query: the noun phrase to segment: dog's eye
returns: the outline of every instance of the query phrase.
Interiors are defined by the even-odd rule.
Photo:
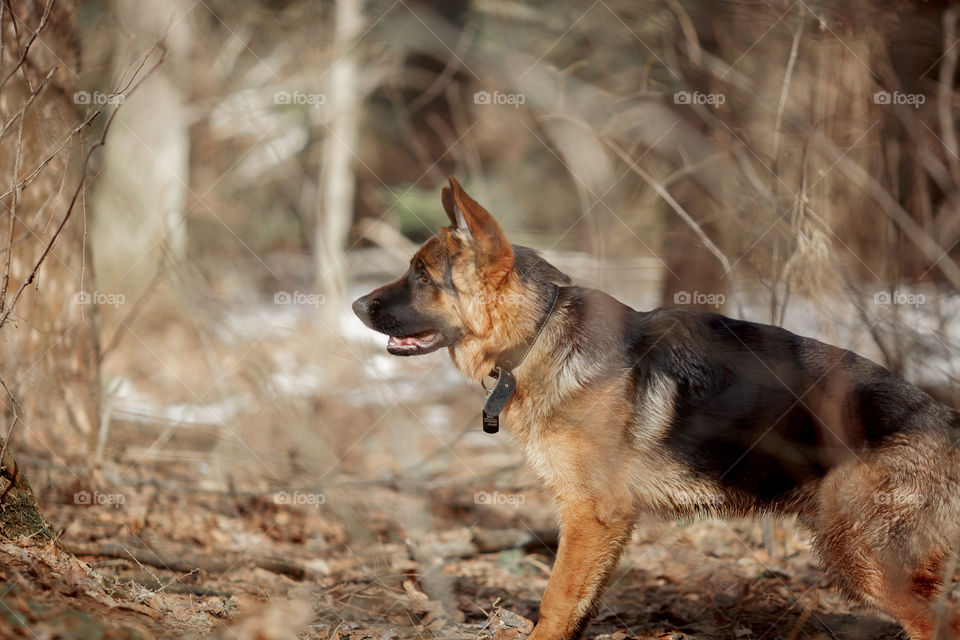
[[[418,278],[424,283],[429,284],[431,281],[428,275],[424,272],[420,272]]]

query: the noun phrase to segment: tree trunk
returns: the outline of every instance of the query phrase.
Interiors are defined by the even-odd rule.
[[[188,66],[197,64],[190,56],[194,41],[189,19],[177,20],[190,10],[191,5],[181,0],[170,0],[160,3],[117,3],[116,10],[127,30],[116,34],[117,50],[123,50],[132,34],[139,42],[164,42],[165,61],[155,72],[145,77],[125,100],[103,150],[103,168],[93,191],[92,241],[95,247],[109,248],[96,254],[97,287],[109,294],[122,294],[129,305],[141,297],[162,267],[177,267],[186,258],[187,242],[186,213],[190,180],[190,123],[185,97],[178,81]],[[129,60],[121,56],[113,73],[121,77],[128,72]],[[150,65],[155,62],[158,52],[151,56]]]
[[[12,123],[0,136],[0,317],[7,316],[0,330],[0,377],[13,395],[0,390],[10,425],[19,414],[16,431],[4,451],[0,479],[0,530],[6,537],[31,536],[47,530],[25,477],[12,458],[18,447],[30,447],[58,460],[60,452],[71,446],[82,448],[94,435],[98,412],[98,352],[95,305],[85,304],[92,292],[87,283],[92,280],[84,234],[83,200],[79,200],[58,238],[56,232],[70,209],[69,205],[83,178],[81,132],[72,133],[91,104],[90,95],[75,91],[78,58],[74,33],[74,5],[69,0],[52,3],[3,3],[0,7],[0,36],[3,42],[0,63],[0,125]],[[2,428],[0,436],[9,437],[9,428]]]
[[[359,134],[361,98],[359,55],[355,42],[361,33],[364,22],[362,0],[338,0],[336,9],[334,45],[334,62],[329,71],[330,77],[326,99],[328,129],[321,166],[320,189],[314,245],[317,273],[317,284],[325,298],[325,304],[321,307],[326,321],[332,328],[345,297],[345,275],[342,258],[345,249],[354,212],[356,181],[354,165]]]

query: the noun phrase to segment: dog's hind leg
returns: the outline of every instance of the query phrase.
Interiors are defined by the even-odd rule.
[[[609,505],[593,499],[565,503],[561,509],[561,531],[558,555],[540,607],[540,618],[529,640],[572,640],[580,637],[629,539],[633,528],[634,512],[623,505]]]
[[[818,492],[816,512],[810,520],[814,530],[814,545],[828,574],[842,591],[851,598],[875,607],[895,617],[912,640],[943,640],[960,638],[960,620],[948,606],[940,613],[938,605],[947,603],[941,600],[944,570],[951,552],[958,541],[958,506],[954,481],[942,466],[914,464],[909,455],[920,449],[911,447],[911,451],[902,450],[894,456],[881,451],[833,472],[825,478]],[[937,457],[943,465],[950,465],[950,453]]]
[[[945,640],[959,638],[956,616],[948,613],[943,620],[936,615],[936,604],[941,585],[939,557],[927,567],[884,561],[877,556],[857,533],[848,533],[842,543],[820,546],[820,554],[825,567],[836,584],[848,596],[892,615],[900,623],[910,640]]]

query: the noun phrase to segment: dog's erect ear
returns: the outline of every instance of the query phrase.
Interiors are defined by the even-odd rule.
[[[444,187],[442,191],[443,206],[454,228],[464,233],[473,243],[477,258],[478,265],[490,282],[497,285],[508,275],[513,265],[513,255],[512,246],[493,216],[467,194],[452,175],[449,179],[450,187]]]
[[[452,188],[447,186],[443,187],[441,196],[444,209],[447,214],[453,228],[460,231],[469,237],[470,231],[461,209],[457,206]]]

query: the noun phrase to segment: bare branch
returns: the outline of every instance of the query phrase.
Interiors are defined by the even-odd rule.
[[[0,129],[0,139],[1,141],[6,132],[12,124],[28,110],[57,69],[57,67],[53,67],[48,73],[38,86],[31,91],[30,98],[24,104],[19,111],[12,116]]]
[[[730,261],[704,231],[701,227],[671,195],[668,191],[635,163],[628,153],[612,140],[606,137],[600,137],[627,165],[630,169],[644,180],[681,218],[694,232],[708,250],[716,257],[723,267],[726,275],[733,269]]]
[[[774,126],[771,156],[774,162],[774,173],[778,164],[781,130],[781,123],[797,58],[799,45],[805,22],[805,7],[800,6],[800,18],[795,31],[780,93]],[[776,191],[776,182],[773,187]]]
[[[28,41],[23,50],[20,58],[14,67],[0,83],[0,89],[4,86],[23,65],[26,61],[31,47],[40,34],[46,26],[51,11],[55,3],[55,0],[50,0],[43,13],[39,24]],[[11,17],[15,26],[17,17],[10,8]]]
[[[68,208],[56,229],[51,236],[44,250],[34,265],[29,275],[20,286],[9,305],[4,308],[3,314],[0,318],[0,329],[4,326],[8,320],[24,290],[34,281],[40,268],[52,250],[63,231],[72,214],[78,199],[87,183],[86,177],[88,168],[93,154],[97,149],[105,144],[107,135],[114,119],[119,112],[120,104],[109,115],[99,139],[86,153],[80,173],[80,178],[71,198]],[[136,89],[163,61],[163,55],[141,78],[134,83],[133,77],[127,85],[128,90],[122,95],[127,95]],[[79,126],[74,129],[74,134],[78,134],[101,113],[102,108],[98,109]],[[145,54],[144,60],[148,59],[157,48],[153,47]],[[142,62],[139,68],[143,68]]]
[[[954,6],[944,12],[942,19],[945,54],[939,70],[938,101],[938,115],[943,143],[948,152],[946,156],[951,169],[951,173],[955,183],[960,184],[960,156],[958,156],[958,143],[955,128],[953,109],[954,82],[960,50],[955,46],[957,38],[956,29],[957,19],[960,14],[960,7]]]
[[[16,397],[11,391],[3,379],[0,377],[0,383],[12,401],[14,418],[3,442],[2,448],[0,448],[0,469],[3,469],[3,461],[11,439],[13,435],[15,428],[24,412],[22,407]]]
[[[3,277],[0,287],[0,309],[4,309],[6,304],[6,295],[9,283],[10,271],[13,252],[12,247],[14,236],[19,191],[15,186],[9,211],[8,242],[9,248],[6,253]],[[25,110],[20,112],[20,120],[13,167],[13,183],[16,184],[18,180],[22,151],[23,132],[25,116]]]

